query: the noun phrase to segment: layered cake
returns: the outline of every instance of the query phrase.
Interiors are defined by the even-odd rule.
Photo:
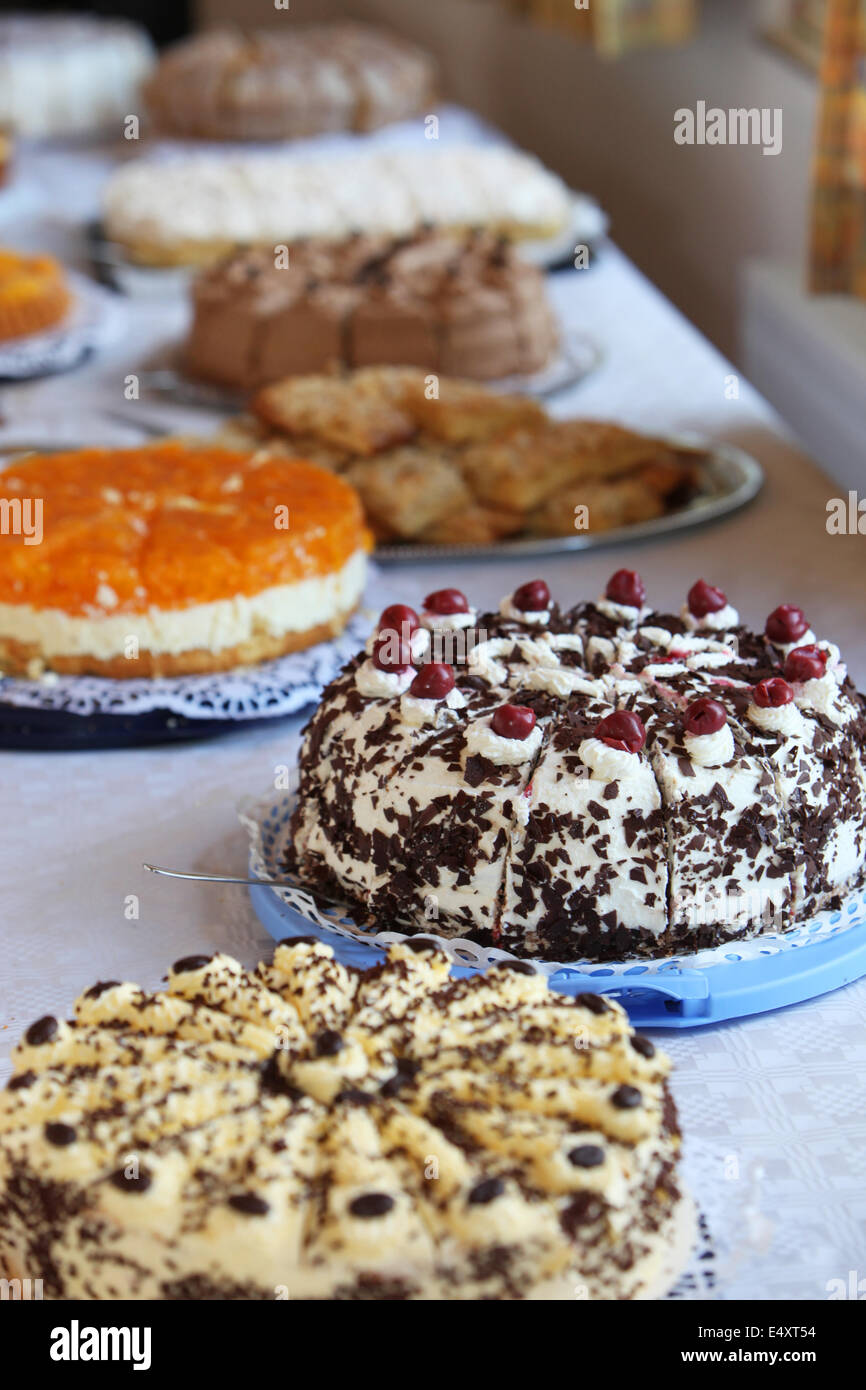
[[[197,35],[171,47],[163,55],[144,89],[146,108],[158,132],[176,137],[215,140],[278,140],[338,131],[365,131],[430,111],[434,100],[435,72],[432,60],[418,48],[386,32],[367,25],[340,23],[294,27],[289,32],[217,30]]]
[[[304,937],[278,945],[273,962],[248,972],[226,954],[177,960],[163,992],[101,981],[79,998],[69,1021],[47,1015],[33,1023],[14,1052],[14,1075],[0,1098],[0,1273],[40,1278],[50,1299],[473,1300],[504,1299],[633,1299],[664,1293],[671,1248],[686,1206],[678,1185],[678,1121],[667,1083],[669,1060],[630,1028],[622,1007],[597,995],[561,996],[526,964],[516,963],[457,981],[444,955],[422,938],[389,949],[387,961],[367,973],[341,966],[328,946]]]
[[[55,326],[63,320],[70,308],[71,298],[64,273],[58,262],[46,255],[35,256],[22,254],[6,248],[0,248],[0,342],[42,331]]]
[[[359,492],[376,539],[385,542],[423,542],[437,544],[483,544],[514,535],[575,535],[577,530],[601,531],[657,517],[682,505],[700,489],[702,453],[605,422],[551,419],[537,402],[523,395],[504,395],[469,381],[443,376],[432,379],[419,369],[371,367],[344,374],[289,377],[258,392],[251,403],[254,420],[241,417],[221,433],[226,442],[282,452],[299,452],[344,475]]]
[[[368,538],[357,496],[343,480],[307,462],[169,442],[136,449],[90,450],[47,456],[31,455],[0,474],[0,489],[19,525],[0,540],[0,670],[7,674],[38,676],[42,670],[123,678],[217,671],[274,658],[336,635],[357,605],[364,586]]]
[[[428,230],[403,239],[359,235],[341,243],[302,243],[282,257],[264,249],[240,251],[199,277],[194,288],[194,319],[183,359],[190,375],[250,391],[292,375],[344,368],[409,364],[440,374],[483,379],[537,371],[549,362],[557,349],[557,329],[541,272],[517,256],[507,241],[486,232],[459,234]]]
[[[866,705],[849,680],[837,646],[816,637],[799,607],[785,603],[770,615],[762,634],[747,629],[721,590],[700,580],[676,614],[654,612],[635,571],[617,571],[599,600],[562,610],[541,580],[522,585],[493,613],[479,614],[456,589],[432,593],[420,614],[399,603],[386,610],[370,643],[330,686],[304,735],[290,865],[305,882],[348,904],[360,925],[462,938],[519,955],[561,962],[666,955],[794,927],[862,883],[866,861]]]
[[[50,14],[40,15],[12,13],[0,16],[0,125],[26,137],[81,135],[113,128],[119,136],[124,118],[138,110],[138,88],[153,63],[154,47],[144,29],[122,20],[99,18],[93,15]]]
[[[205,155],[135,161],[113,174],[106,187],[104,210],[106,233],[134,262],[156,266],[207,265],[241,246],[286,247],[307,238],[342,241],[356,232],[393,237],[410,236],[426,225],[449,229],[480,227],[515,240],[556,236],[567,229],[571,216],[571,196],[565,184],[528,154],[492,146],[438,148],[430,141],[427,147],[393,151],[371,150],[313,161],[282,154],[253,154],[220,158]]]

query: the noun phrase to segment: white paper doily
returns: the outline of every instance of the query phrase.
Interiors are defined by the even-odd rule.
[[[652,960],[640,957],[600,962],[583,959],[566,962],[533,961],[539,973],[549,977],[561,971],[578,971],[587,975],[616,976],[643,977],[684,970],[706,969],[713,966],[780,954],[838,935],[863,922],[866,917],[866,886],[849,896],[840,909],[821,912],[801,926],[785,933],[767,933],[746,941],[730,942],[696,952]],[[287,875],[284,865],[289,845],[289,823],[297,795],[293,790],[275,802],[273,798],[242,804],[238,815],[250,839],[250,864],[253,877],[290,879],[293,886],[270,889],[278,898],[313,924],[347,938],[382,948],[409,938],[406,933],[391,931],[378,932],[359,928],[345,909],[329,906]],[[432,925],[422,933],[439,944],[454,963],[484,970],[499,961],[517,959],[511,952],[495,947],[485,947],[460,937],[438,937]]]
[[[23,708],[64,712],[77,716],[111,715],[128,717],[160,710],[198,720],[244,721],[294,714],[318,698],[322,690],[366,641],[372,621],[369,611],[361,609],[338,638],[269,662],[224,673],[185,677],[118,680],[88,676],[60,676],[49,672],[39,680],[0,679],[0,701]]]
[[[0,346],[0,379],[25,380],[71,369],[90,353],[101,351],[117,340],[126,322],[126,310],[117,295],[92,281],[68,271],[67,276],[74,301],[69,313],[62,323],[52,329],[3,342]]]

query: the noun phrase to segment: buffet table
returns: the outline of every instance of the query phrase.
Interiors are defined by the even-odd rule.
[[[4,753],[0,762],[0,870],[4,885],[4,964],[0,977],[0,1078],[11,1043],[37,1014],[61,1010],[97,977],[159,982],[160,966],[190,952],[226,950],[253,964],[270,946],[243,889],[173,882],[145,874],[142,860],[190,870],[244,872],[247,849],[236,811],[243,798],[268,794],[282,768],[295,764],[302,718],[250,727],[214,741],[131,751],[71,754]],[[810,464],[769,407],[611,244],[601,247],[587,270],[558,272],[551,288],[560,314],[599,344],[602,363],[580,386],[555,398],[554,413],[609,417],[652,432],[694,431],[744,446],[767,472],[764,492],[748,509],[717,525],[628,549],[614,548],[542,561],[466,562],[389,568],[376,581],[393,599],[414,603],[432,588],[457,584],[482,608],[539,571],[562,600],[594,596],[619,565],[639,568],[655,605],[673,609],[699,575],[724,587],[747,621],[757,623],[781,601],[801,602],[819,635],[837,640],[859,686],[866,684],[866,641],[862,632],[866,550],[862,536],[828,536],[825,504],[843,491]],[[822,999],[742,1022],[663,1035],[677,1065],[673,1086],[690,1146],[691,1185],[719,1238],[718,1293],[723,1298],[802,1300],[849,1296],[866,1269],[866,979]],[[124,378],[182,332],[186,309],[156,300],[131,304],[123,345],[65,376],[0,390],[0,443],[32,434],[119,444],[141,442],[138,423],[206,433],[215,421],[202,412],[124,399]],[[22,196],[20,213],[0,223],[0,240],[56,252],[83,267],[85,249],[79,221],[94,211],[103,162],[82,152],[62,162],[69,200],[46,197],[53,178],[48,155]]]

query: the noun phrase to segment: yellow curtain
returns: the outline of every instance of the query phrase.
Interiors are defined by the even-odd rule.
[[[579,38],[592,42],[602,55],[614,57],[629,49],[657,45],[679,44],[690,38],[695,28],[699,0],[505,0],[510,7],[539,22],[573,34]]]
[[[812,291],[849,293],[866,299],[866,0],[827,0],[821,79],[822,92],[814,166],[810,278]]]

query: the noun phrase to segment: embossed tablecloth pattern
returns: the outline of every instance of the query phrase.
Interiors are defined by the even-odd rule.
[[[172,958],[201,949],[227,949],[251,964],[271,948],[241,889],[186,885],[144,875],[141,860],[227,872],[244,868],[245,838],[235,815],[240,799],[265,794],[296,757],[300,718],[265,729],[250,727],[217,743],[98,754],[0,754],[0,950],[0,1076],[10,1045],[34,1016],[60,1009],[96,978],[125,978],[155,984]],[[642,570],[652,599],[664,608],[677,604],[698,574],[725,587],[748,621],[758,622],[781,600],[802,601],[818,633],[838,641],[860,686],[866,685],[866,644],[862,632],[866,555],[864,538],[827,536],[825,507],[838,489],[804,459],[767,406],[611,246],[588,271],[558,276],[553,289],[560,310],[602,344],[604,364],[581,388],[555,402],[557,412],[609,416],[649,429],[695,429],[743,444],[767,469],[766,491],[749,510],[713,528],[642,547],[562,558],[542,565],[555,596],[570,600],[597,593],[609,573],[625,562]],[[722,1297],[822,1299],[866,1277],[866,980],[828,997],[753,1020],[663,1037],[677,1064],[675,1094],[702,1161],[694,1165],[698,1195],[723,1240]],[[124,417],[123,377],[182,328],[184,307],[136,304],[138,330],[122,351],[64,378],[0,392],[0,410],[10,419],[64,429],[98,425],[108,439],[137,437],[123,426],[96,419],[104,408]],[[70,155],[37,166],[29,217],[2,225],[3,240],[58,250],[74,260],[83,248],[76,220],[91,211],[104,163]],[[448,563],[447,573],[432,565],[388,572],[394,597],[412,601],[443,583],[460,585],[480,604],[491,604],[529,575],[525,563]],[[207,426],[205,417],[154,407],[152,413],[170,424]]]

